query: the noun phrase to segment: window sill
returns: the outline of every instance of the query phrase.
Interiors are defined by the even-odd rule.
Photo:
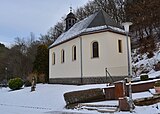
[[[91,59],[99,59],[99,57],[91,57]]]

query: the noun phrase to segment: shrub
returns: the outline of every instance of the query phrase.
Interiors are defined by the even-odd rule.
[[[146,74],[141,74],[140,77],[141,81],[144,81],[149,79],[148,75]]]
[[[158,82],[155,82],[154,86],[156,87],[160,87],[160,81],[156,81]]]
[[[28,80],[26,80],[24,84],[25,87],[30,87],[32,85],[30,81]]]
[[[149,51],[149,53],[147,55],[148,58],[152,58],[154,55],[153,51]]]
[[[45,83],[45,76],[46,78],[45,74],[40,74],[38,75],[37,76],[37,83]]]
[[[17,90],[21,88],[23,86],[23,82],[21,78],[13,78],[15,79],[10,79],[9,82],[9,88],[13,90]]]

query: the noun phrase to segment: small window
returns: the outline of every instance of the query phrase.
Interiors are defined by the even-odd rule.
[[[93,42],[92,45],[92,58],[96,58],[99,57],[99,49],[98,42]]]
[[[71,19],[69,19],[68,22],[71,23]]]
[[[75,61],[76,59],[76,46],[73,46],[72,49],[72,60]]]
[[[118,49],[119,53],[122,53],[122,40],[118,40]]]
[[[63,49],[61,51],[61,63],[64,63],[65,61],[65,53]]]
[[[52,57],[52,65],[56,64],[55,63],[55,52],[53,52]]]
[[[72,21],[72,24],[76,23],[75,22],[74,18]]]
[[[69,18],[68,22],[68,26],[71,27],[72,26],[72,22]]]

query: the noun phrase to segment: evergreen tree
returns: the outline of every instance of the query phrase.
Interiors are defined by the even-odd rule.
[[[1,82],[4,78],[5,80],[6,72],[6,66],[7,68],[6,58],[8,57],[9,49],[5,47],[5,45],[0,43],[0,80]]]
[[[48,72],[49,68],[48,70],[49,64],[49,56],[48,47],[47,46],[43,44],[44,45],[39,45],[37,49],[37,53],[35,59],[33,67],[34,72],[38,73],[39,74],[45,74],[45,81],[48,82],[48,75],[49,73]]]

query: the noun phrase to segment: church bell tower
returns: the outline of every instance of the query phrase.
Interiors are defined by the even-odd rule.
[[[76,18],[74,14],[72,12],[72,7],[70,7],[70,12],[67,16],[65,20],[66,22],[66,27],[65,31],[67,31],[75,24],[77,19]]]

